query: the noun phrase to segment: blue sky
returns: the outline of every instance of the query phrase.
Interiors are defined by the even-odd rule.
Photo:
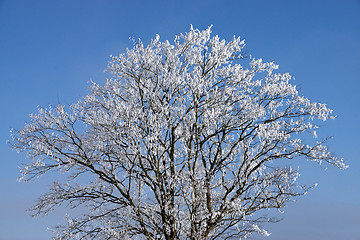
[[[61,103],[70,104],[87,93],[88,81],[103,82],[106,76],[104,70],[111,54],[117,55],[133,45],[128,37],[140,38],[146,43],[158,33],[162,40],[173,40],[175,35],[189,30],[191,23],[195,28],[204,29],[213,23],[213,33],[228,40],[237,35],[246,40],[246,49],[252,56],[280,64],[280,72],[290,72],[295,78],[293,83],[300,87],[304,95],[315,101],[326,103],[338,116],[337,120],[328,122],[320,132],[322,136],[334,136],[330,143],[331,150],[346,160],[351,167],[344,172],[330,167],[325,170],[310,162],[300,163],[302,171],[300,182],[309,184],[318,183],[318,187],[289,207],[281,217],[285,220],[265,227],[273,234],[267,240],[322,240],[360,240],[360,163],[359,159],[360,141],[360,89],[360,0],[304,0],[300,1],[282,0],[192,0],[141,1],[79,0],[26,1],[10,0],[0,0],[0,161],[0,240],[46,240],[53,235],[45,229],[63,221],[64,209],[56,211],[46,217],[32,219],[25,211],[52,182],[51,176],[45,176],[29,184],[16,181],[21,163],[26,161],[24,156],[11,151],[6,143],[10,128],[22,128],[30,113],[35,112],[37,107]],[[260,236],[254,236],[258,239],[266,239]]]

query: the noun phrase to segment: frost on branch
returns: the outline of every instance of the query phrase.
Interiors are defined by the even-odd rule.
[[[39,109],[39,113],[31,115],[31,121],[21,130],[13,132],[11,144],[15,150],[27,152],[30,161],[22,170],[21,180],[30,180],[47,172],[56,171],[64,174],[64,182],[56,182],[47,194],[41,197],[32,209],[34,215],[46,214],[54,208],[62,204],[87,209],[86,214],[76,218],[67,217],[67,226],[57,226],[57,239],[201,239],[214,239],[245,238],[254,232],[269,235],[259,224],[274,220],[265,214],[265,209],[276,209],[280,211],[296,196],[304,194],[308,188],[296,185],[298,170],[283,166],[277,162],[299,158],[346,168],[343,160],[331,155],[326,146],[326,140],[316,139],[317,122],[333,118],[332,111],[323,104],[313,102],[298,93],[290,75],[276,73],[278,66],[271,62],[266,64],[260,59],[244,59],[242,52],[244,41],[235,37],[229,43],[213,35],[210,27],[203,31],[191,28],[189,32],[176,37],[173,43],[167,41],[161,42],[159,35],[146,46],[140,40],[133,48],[118,56],[113,56],[108,68],[112,76],[103,86],[92,83],[91,92],[81,100],[67,108],[61,105],[55,108]]]

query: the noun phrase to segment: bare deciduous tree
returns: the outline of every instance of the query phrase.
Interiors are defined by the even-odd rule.
[[[11,144],[17,150],[26,152],[31,160],[22,170],[22,179],[30,180],[52,170],[64,174],[64,181],[56,182],[47,194],[43,195],[32,209],[34,215],[45,214],[62,203],[68,203],[73,207],[84,206],[88,211],[79,218],[68,218],[67,226],[58,227],[57,239],[184,239],[237,239],[245,237],[254,232],[268,234],[259,224],[273,219],[263,214],[266,209],[281,209],[296,196],[304,194],[308,188],[296,185],[298,170],[276,163],[300,157],[319,163],[323,162],[345,169],[343,161],[329,153],[324,140],[316,141],[316,122],[332,118],[331,110],[323,104],[312,102],[298,93],[289,74],[273,73],[279,67],[273,63],[263,63],[261,59],[243,58],[242,51],[245,43],[235,36],[231,42],[220,40],[218,36],[211,37],[211,28],[201,31],[192,28],[189,32],[176,37],[174,43],[161,42],[158,35],[146,46],[140,41],[130,50],[119,56],[113,56],[108,68],[113,76],[103,85],[92,84],[91,92],[85,97],[69,107],[60,106],[41,109],[23,129],[13,132]]]

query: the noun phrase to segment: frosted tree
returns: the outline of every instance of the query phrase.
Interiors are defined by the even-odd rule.
[[[31,115],[31,121],[21,130],[13,130],[11,144],[15,150],[27,152],[29,161],[22,169],[21,179],[28,181],[49,172],[59,172],[61,177],[45,195],[41,196],[32,210],[33,215],[46,214],[54,208],[62,204],[81,208],[84,214],[73,217],[67,216],[67,226],[56,226],[56,239],[197,239],[243,239],[255,232],[268,235],[261,227],[261,223],[273,221],[273,212],[268,209],[282,210],[288,202],[307,191],[308,187],[297,184],[298,170],[290,167],[292,158],[300,158],[345,169],[344,161],[330,153],[326,146],[326,140],[318,140],[315,132],[320,122],[334,117],[325,104],[312,102],[298,93],[295,86],[290,83],[292,77],[288,74],[275,73],[278,66],[272,62],[263,63],[261,59],[245,58],[242,52],[244,41],[234,37],[229,43],[211,34],[211,27],[202,31],[191,28],[188,33],[177,36],[172,44],[168,41],[161,42],[158,35],[146,46],[139,40],[132,49],[118,56],[112,56],[108,68],[113,77],[103,85],[92,83],[90,94],[70,106],[59,106],[39,109],[39,113]]]

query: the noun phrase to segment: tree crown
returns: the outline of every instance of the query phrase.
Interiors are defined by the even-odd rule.
[[[93,83],[89,94],[68,108],[62,105],[39,110],[39,114],[31,114],[31,121],[21,130],[13,132],[11,145],[17,150],[27,152],[31,161],[22,170],[22,179],[28,180],[53,170],[66,174],[67,183],[55,182],[49,192],[40,198],[32,210],[35,215],[43,214],[66,201],[75,207],[82,205],[88,207],[88,212],[79,218],[68,218],[68,227],[58,227],[58,239],[68,239],[76,237],[108,239],[130,238],[149,239],[225,239],[246,237],[253,232],[268,233],[257,226],[262,222],[273,221],[262,213],[263,209],[282,209],[293,197],[304,194],[308,188],[296,185],[299,170],[277,165],[275,161],[302,157],[320,163],[325,162],[340,168],[346,168],[343,160],[330,153],[326,146],[326,139],[318,141],[310,139],[307,135],[316,137],[317,122],[333,118],[332,111],[323,104],[313,102],[299,94],[288,73],[275,73],[278,68],[273,62],[263,63],[261,59],[245,58],[242,52],[244,41],[235,37],[229,43],[211,34],[211,27],[202,31],[191,28],[188,33],[177,36],[173,44],[168,41],[161,42],[158,35],[146,46],[140,41],[125,53],[118,56],[112,56],[108,69],[112,76],[103,86]],[[81,177],[83,184],[76,182]]]

